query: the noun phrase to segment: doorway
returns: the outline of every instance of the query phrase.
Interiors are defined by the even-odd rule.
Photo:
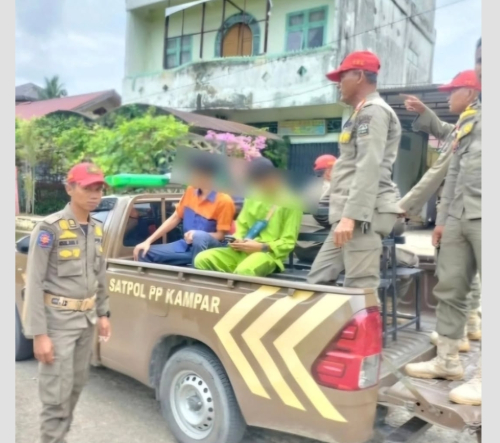
[[[253,38],[252,31],[248,25],[244,23],[237,23],[230,28],[224,37],[222,48],[222,57],[247,56],[252,55],[253,47]]]

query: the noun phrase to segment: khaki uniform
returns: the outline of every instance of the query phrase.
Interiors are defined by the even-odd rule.
[[[462,337],[467,318],[467,296],[476,273],[481,274],[481,204],[482,192],[481,178],[482,174],[481,159],[482,155],[481,138],[481,109],[478,101],[472,107],[477,111],[471,118],[461,119],[452,148],[452,157],[446,178],[436,223],[440,226],[445,226],[442,238],[437,270],[439,280],[433,292],[439,301],[437,309],[437,331],[439,335],[457,340]]]
[[[39,392],[43,407],[41,417],[41,443],[63,443],[71,425],[74,409],[88,376],[95,326],[98,316],[104,316],[108,311],[108,298],[105,291],[105,262],[102,253],[102,225],[93,219],[89,222],[87,236],[76,220],[69,204],[65,209],[49,216],[38,224],[32,232],[28,257],[26,297],[23,315],[24,334],[28,337],[45,334],[51,338],[54,348],[54,362],[50,364],[39,363]],[[82,311],[68,310],[60,300],[59,296],[69,299],[88,300],[80,309],[90,309]],[[95,306],[92,297],[96,295]]]
[[[340,156],[335,165],[332,176],[329,215],[332,230],[322,247],[313,265],[308,278],[309,283],[318,284],[336,280],[342,270],[346,272],[345,287],[378,288],[380,279],[380,258],[382,250],[382,238],[388,235],[392,230],[399,212],[397,194],[391,178],[393,165],[396,159],[401,137],[401,125],[393,109],[376,92],[371,94],[358,107],[345,125],[340,137]],[[353,238],[342,248],[335,247],[333,240],[333,233],[342,217],[356,220]]]
[[[432,135],[442,142],[441,153],[437,160],[416,185],[399,201],[399,207],[409,215],[415,215],[419,213],[422,208],[437,191],[445,179],[453,156],[453,147],[457,134],[458,128],[473,121],[476,115],[476,109],[471,109],[463,113],[456,125],[441,121],[435,113],[427,107],[424,112],[416,118],[413,124],[413,128],[415,132],[422,131]],[[480,308],[481,294],[481,289],[479,275],[475,275],[469,294],[469,306],[470,310],[476,310]]]

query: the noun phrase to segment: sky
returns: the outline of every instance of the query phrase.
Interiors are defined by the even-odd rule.
[[[45,77],[59,75],[70,95],[114,89],[120,93],[124,70],[126,17],[124,0],[16,0],[16,85],[32,82],[43,87]],[[481,0],[438,0],[435,20],[436,40],[433,70],[433,80],[437,83],[442,83],[450,80],[460,71],[473,68],[473,56],[475,44],[481,33]],[[459,1],[459,3],[446,7],[442,6]]]

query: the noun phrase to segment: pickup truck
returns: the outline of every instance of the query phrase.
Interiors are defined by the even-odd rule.
[[[175,209],[179,193],[106,196],[93,216],[103,222],[107,288],[110,298],[113,337],[106,343],[95,342],[93,363],[127,375],[153,388],[169,427],[180,443],[240,443],[247,425],[331,443],[412,442],[432,425],[476,433],[480,441],[481,408],[451,404],[447,393],[458,383],[441,380],[415,380],[403,376],[401,370],[406,363],[432,358],[436,352],[429,340],[429,333],[435,325],[434,301],[427,291],[420,302],[422,314],[417,326],[406,327],[383,340],[383,327],[377,295],[374,291],[325,285],[310,285],[305,282],[306,268],[296,272],[294,268],[265,278],[248,277],[198,270],[193,268],[140,263],[133,261],[133,247],[151,234]],[[30,224],[25,223],[16,243],[16,361],[32,357],[32,343],[22,335],[21,320]],[[411,412],[411,419],[395,429],[385,424],[387,411],[398,406]],[[473,371],[479,346],[473,346],[473,350],[462,357],[469,373]],[[174,241],[183,235],[179,227],[157,242]],[[400,305],[409,312],[414,308],[414,290]]]

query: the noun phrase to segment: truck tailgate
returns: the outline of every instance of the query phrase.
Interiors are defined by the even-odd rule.
[[[382,387],[379,392],[379,402],[388,406],[399,406],[404,407],[418,417],[430,423],[462,431],[466,429],[475,430],[481,427],[482,419],[481,406],[471,406],[454,404],[448,398],[449,392],[464,382],[464,381],[430,380],[417,379],[405,376],[406,381],[413,385],[429,404],[430,408],[424,405],[408,390],[403,381],[399,381],[391,386]],[[465,382],[473,377],[480,354],[479,343],[471,341],[471,350],[467,353],[461,353],[461,360],[465,369]],[[424,358],[419,358],[414,361],[424,360]],[[404,368],[400,371],[404,373]]]

